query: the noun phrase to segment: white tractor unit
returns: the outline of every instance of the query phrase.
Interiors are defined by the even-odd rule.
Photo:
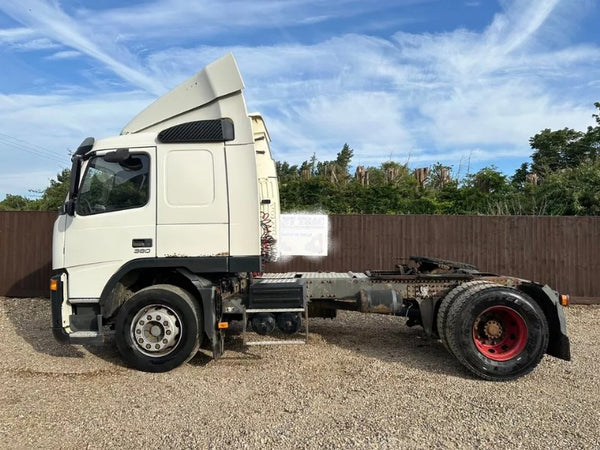
[[[538,283],[481,272],[471,265],[424,257],[413,257],[411,263],[386,271],[330,273],[263,273],[263,262],[276,259],[280,215],[277,176],[269,145],[270,138],[261,115],[248,113],[242,92],[244,85],[233,56],[226,55],[151,104],[122,129],[120,136],[97,140],[87,137],[73,155],[69,195],[53,228],[53,276],[51,280],[52,326],[56,339],[73,344],[98,344],[110,332],[126,364],[136,369],[154,372],[168,371],[186,362],[201,348],[208,349],[218,359],[224,351],[224,337],[230,321],[242,320],[244,337],[247,324],[259,335],[277,334],[279,338],[258,343],[299,343],[300,339],[281,339],[281,335],[308,334],[308,317],[334,318],[338,309],[403,316],[409,325],[421,325],[428,336],[440,338],[450,353],[472,373],[489,380],[511,380],[532,371],[546,353],[569,361],[570,349],[562,306],[568,304],[568,297]]]

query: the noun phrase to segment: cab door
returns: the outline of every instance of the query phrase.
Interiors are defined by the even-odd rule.
[[[122,265],[131,260],[141,258],[151,258],[156,256],[156,172],[155,165],[156,151],[155,147],[130,149],[128,158],[121,161],[115,161],[100,155],[94,156],[88,160],[84,170],[77,197],[75,215],[67,217],[64,260],[69,276],[69,298],[99,298],[104,287],[109,279]]]

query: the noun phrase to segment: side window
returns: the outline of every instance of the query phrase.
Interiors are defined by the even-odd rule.
[[[122,162],[106,162],[102,156],[93,157],[88,163],[77,199],[76,213],[81,216],[141,207],[147,204],[149,197],[149,169],[150,163],[148,154],[133,154]]]

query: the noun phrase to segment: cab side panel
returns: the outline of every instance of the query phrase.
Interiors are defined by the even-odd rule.
[[[257,176],[253,144],[246,145],[226,145],[228,180],[229,190],[228,194],[230,210],[230,256],[260,256],[260,233]]]
[[[184,257],[225,255],[229,254],[228,208],[224,144],[217,144],[188,144],[164,145],[159,147],[159,164],[157,218],[157,257]]]

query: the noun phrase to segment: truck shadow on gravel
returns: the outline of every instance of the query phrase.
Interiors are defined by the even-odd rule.
[[[396,317],[363,314],[359,313],[341,312],[338,319],[310,319],[308,346],[334,346],[367,357],[390,363],[397,363],[408,369],[421,370],[429,373],[468,379],[474,379],[444,347],[440,341],[427,337],[421,327],[410,328],[404,325],[404,320]],[[246,365],[262,360],[258,347],[244,347],[242,342],[241,323],[233,323],[228,330],[223,357],[219,360],[219,364]],[[189,362],[196,367],[204,365],[213,360],[208,354],[200,353]],[[274,335],[278,339],[285,339],[290,337],[283,335]]]
[[[449,354],[439,340],[428,337],[421,327],[407,327],[402,319],[390,316],[367,315],[359,313],[343,312],[340,319],[312,319],[310,332],[320,335],[327,345],[333,345],[367,357],[390,363],[397,363],[408,369],[422,370],[429,373],[468,379],[474,379],[453,356]]]
[[[231,322],[225,337],[225,352],[219,359],[219,363],[230,363],[234,365],[240,363],[245,365],[249,362],[262,360],[261,356],[255,353],[256,349],[252,347],[244,346],[242,336],[242,324],[239,322]],[[187,363],[194,366],[203,366],[213,361],[211,350],[203,349]]]

